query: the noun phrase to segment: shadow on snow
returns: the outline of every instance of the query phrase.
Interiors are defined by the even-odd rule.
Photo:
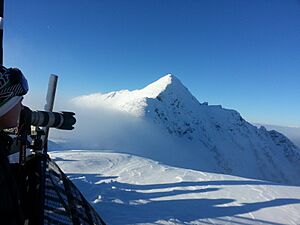
[[[190,222],[196,220],[203,220],[213,218],[224,223],[227,219],[219,217],[232,217],[244,223],[248,220],[275,225],[276,223],[248,218],[244,218],[238,215],[252,212],[260,209],[291,204],[296,204],[300,203],[299,199],[282,198],[261,202],[247,203],[243,203],[237,206],[229,206],[223,205],[235,202],[235,200],[226,198],[212,199],[207,199],[205,193],[212,192],[220,190],[220,188],[205,187],[205,186],[222,185],[276,185],[275,183],[263,181],[241,181],[237,180],[185,182],[162,184],[138,185],[134,184],[122,183],[114,181],[115,176],[109,177],[104,177],[98,174],[70,174],[69,177],[74,183],[83,193],[108,224],[123,224],[146,223],[153,223],[159,220],[166,220],[175,219],[181,222]],[[204,194],[193,198],[187,195],[194,194],[199,193]],[[170,190],[162,190],[167,188]]]

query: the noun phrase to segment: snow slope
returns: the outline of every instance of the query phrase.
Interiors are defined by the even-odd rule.
[[[90,106],[101,109],[104,107],[121,112],[136,119],[129,120],[127,125],[109,134],[114,137],[111,141],[105,142],[105,135],[93,137],[93,140],[99,140],[98,149],[110,149],[128,152],[160,161],[172,165],[204,171],[236,175],[251,178],[261,179],[290,184],[300,185],[300,151],[291,141],[281,134],[275,131],[267,131],[264,127],[258,128],[245,121],[237,111],[222,108],[222,106],[209,105],[205,102],[201,104],[176,77],[169,74],[140,90],[129,91],[125,90],[103,94],[95,94],[77,97],[73,101],[76,105],[85,107]],[[106,132],[111,123],[107,123],[108,127],[102,127]],[[96,125],[90,124],[92,131],[94,126],[99,126],[97,122]],[[121,122],[128,119],[118,119]],[[88,141],[82,140],[82,144]],[[100,112],[98,116],[102,117]]]
[[[299,149],[300,147],[300,127],[292,127],[282,126],[266,124],[253,124],[258,127],[263,126],[268,130],[275,130],[283,134],[289,138]]]
[[[267,181],[253,180],[231,176],[197,171],[167,166],[151,160],[131,155],[108,152],[83,151],[68,151],[50,152],[51,156],[79,188],[107,223],[115,225],[136,224],[264,224],[268,225],[287,224],[300,224],[300,187],[281,185]]]

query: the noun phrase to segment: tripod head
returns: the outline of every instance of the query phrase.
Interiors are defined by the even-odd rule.
[[[26,149],[29,148],[33,150],[33,152],[42,152],[43,149],[46,143],[47,139],[43,139],[46,133],[41,127],[46,128],[51,128],[51,127],[64,130],[70,130],[74,129],[74,124],[76,123],[75,114],[74,112],[59,112],[37,111],[33,111],[28,107],[24,106],[21,112],[20,116],[19,125],[17,133],[17,143],[16,145],[20,152],[19,159],[20,163],[24,162],[26,158]],[[28,140],[29,135],[31,139],[31,144]],[[14,149],[13,152],[17,152]],[[31,128],[35,128],[34,130]]]

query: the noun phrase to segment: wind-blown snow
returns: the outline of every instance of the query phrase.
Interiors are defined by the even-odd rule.
[[[120,225],[133,224],[265,224],[269,225],[286,224],[300,224],[300,187],[287,186],[265,181],[253,180],[231,176],[184,169],[167,166],[148,159],[126,154],[84,150],[86,151],[76,151],[50,152],[51,156],[66,173],[69,177],[82,192],[108,224]]]
[[[116,109],[122,111],[127,112],[135,116],[140,117],[145,115],[145,109],[148,105],[147,99],[154,99],[158,97],[161,93],[171,88],[173,91],[182,96],[186,96],[185,101],[190,101],[190,97],[188,91],[175,76],[169,74],[150,84],[144,88],[140,90],[134,90],[132,91],[124,90],[103,94],[99,93],[77,97],[72,101],[77,105],[81,106],[83,105],[89,107],[106,107]],[[193,99],[195,103],[198,100]]]

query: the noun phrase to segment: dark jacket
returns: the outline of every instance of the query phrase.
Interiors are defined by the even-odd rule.
[[[11,138],[3,132],[1,130],[0,135],[0,218],[1,224],[10,225],[19,225],[24,224],[22,217],[20,202],[19,193],[15,176],[12,171],[11,166],[7,157],[8,150],[11,143]]]

